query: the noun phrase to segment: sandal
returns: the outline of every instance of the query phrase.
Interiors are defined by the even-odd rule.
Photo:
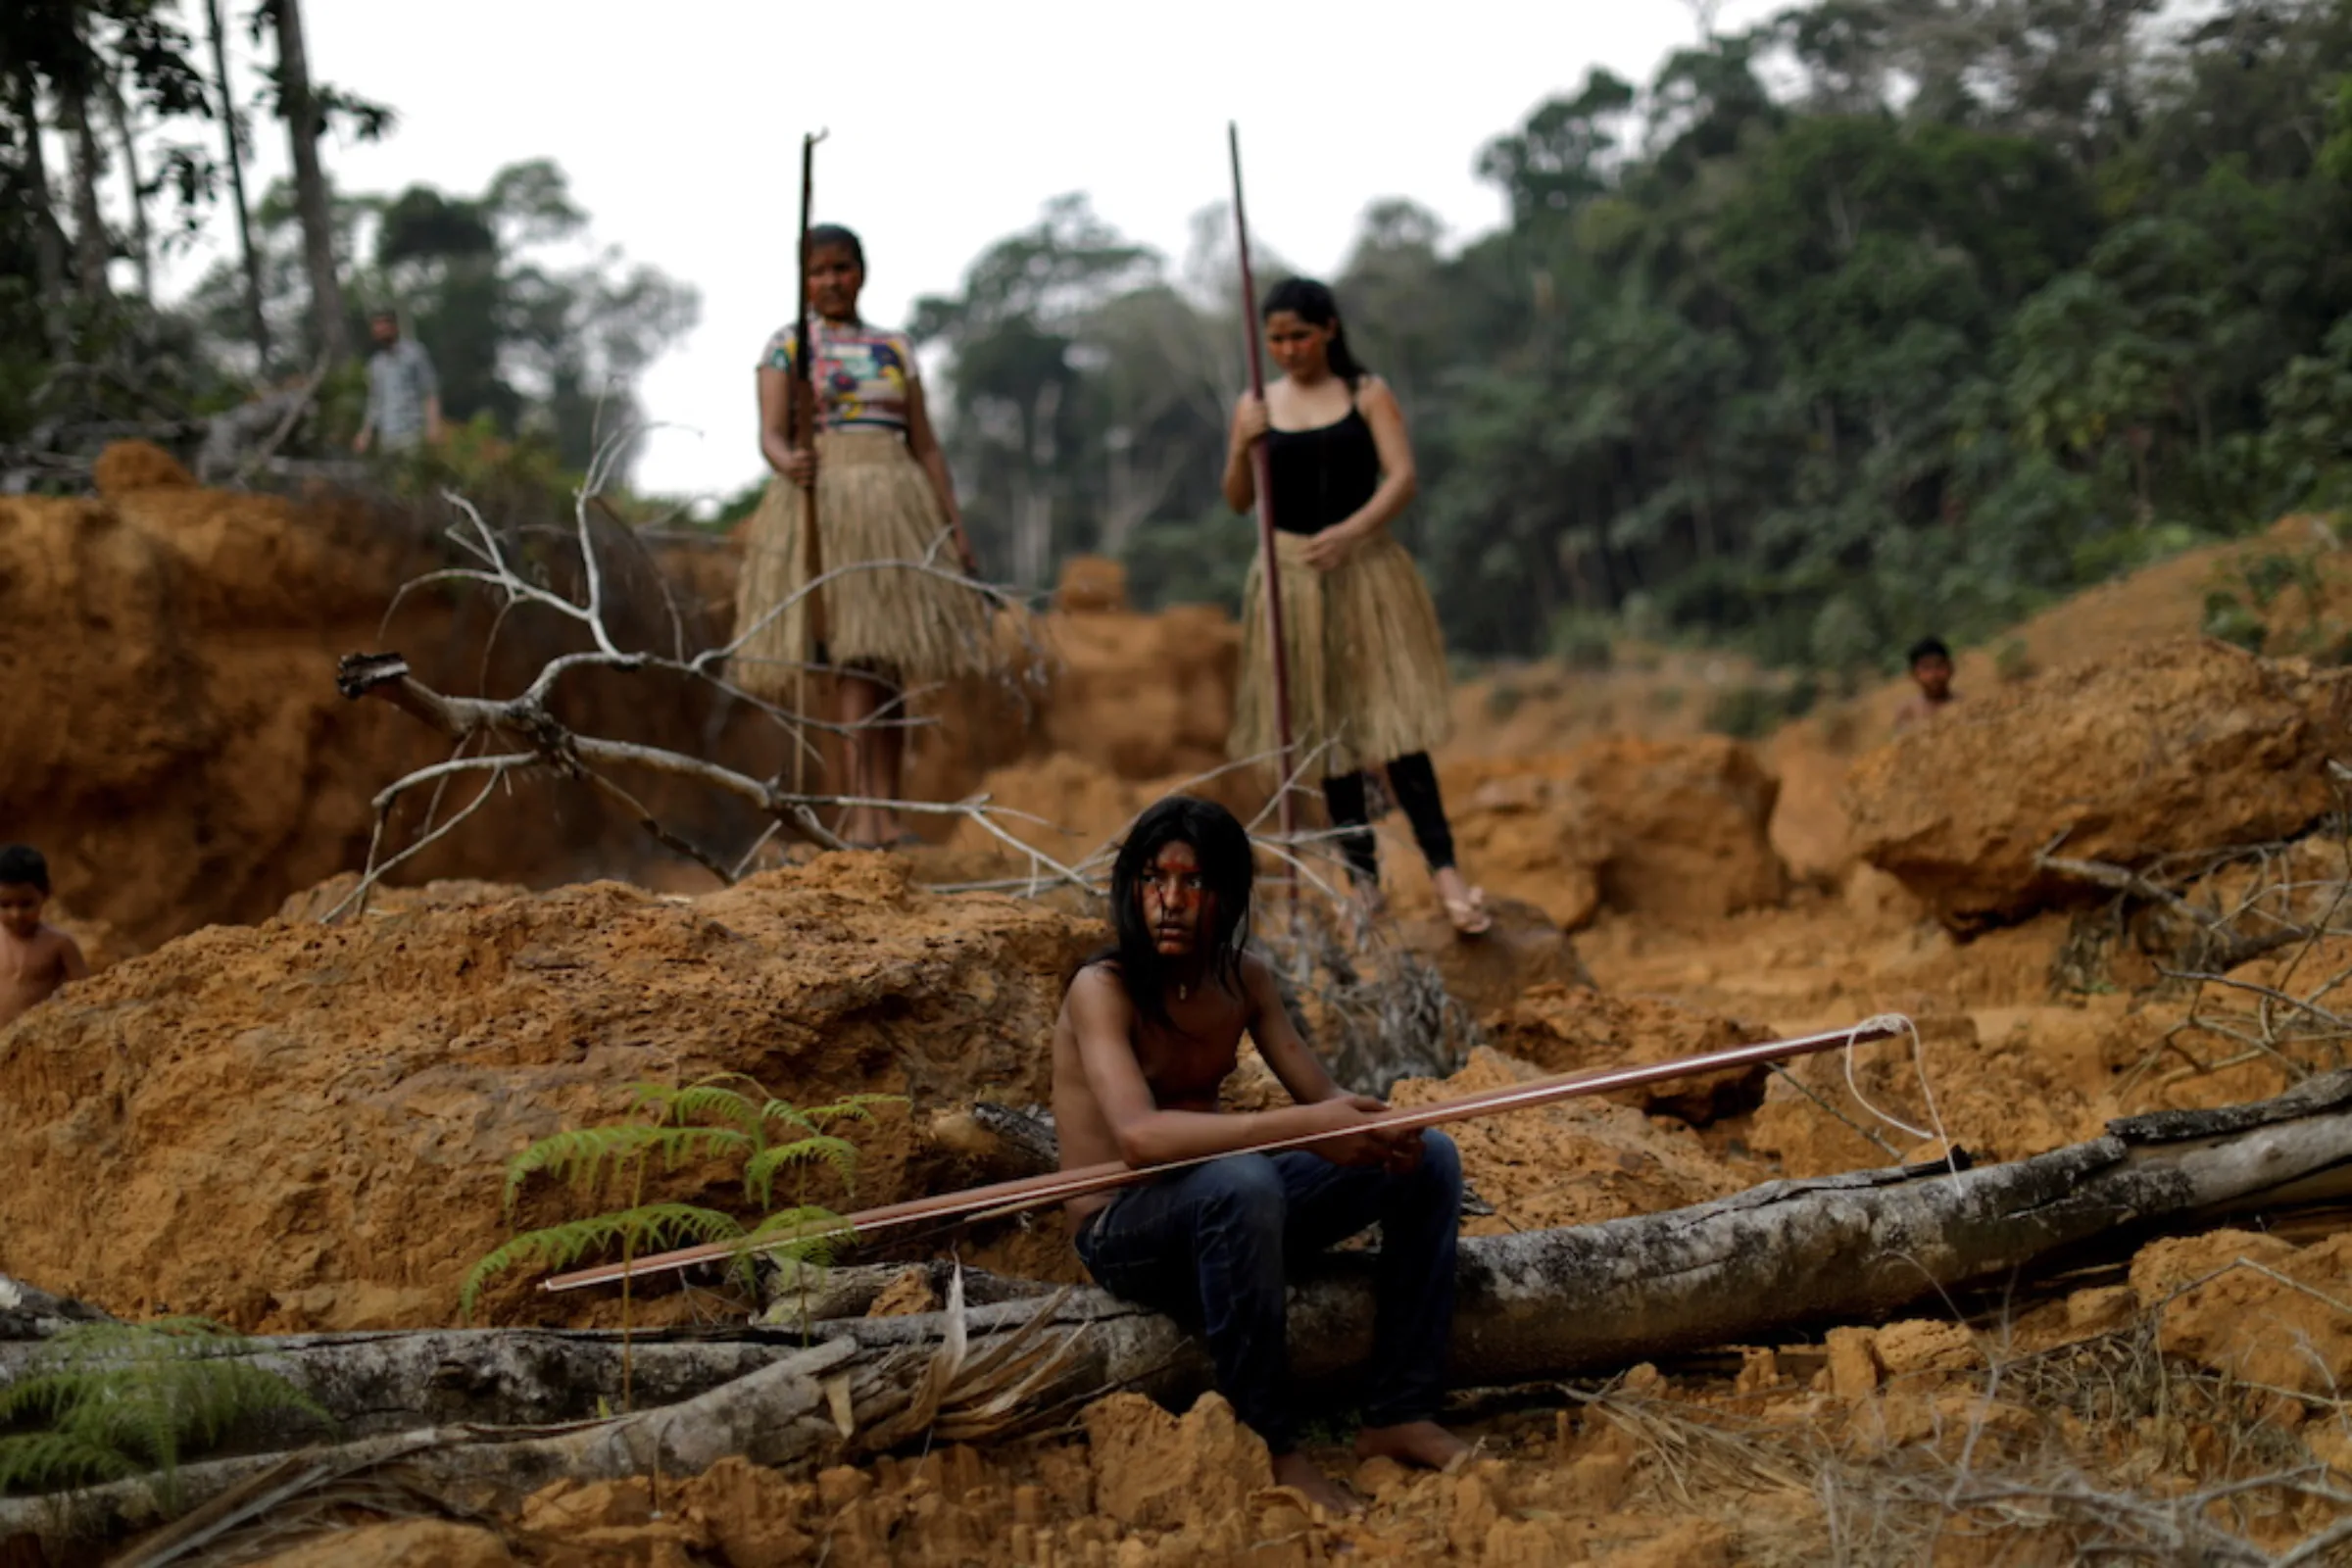
[[[1487,934],[1493,927],[1493,917],[1486,907],[1483,889],[1472,888],[1464,900],[1441,900],[1458,937],[1475,937]]]

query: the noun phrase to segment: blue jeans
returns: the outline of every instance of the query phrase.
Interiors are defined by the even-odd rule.
[[[1458,1153],[1447,1136],[1429,1130],[1417,1168],[1396,1176],[1375,1167],[1344,1167],[1307,1152],[1230,1155],[1127,1191],[1081,1228],[1075,1246],[1094,1280],[1116,1295],[1166,1313],[1205,1339],[1220,1390],[1277,1456],[1297,1447],[1298,1422],[1288,1384],[1286,1287],[1293,1266],[1378,1221],[1383,1229],[1376,1272],[1377,1329],[1362,1419],[1374,1427],[1431,1418],[1438,1412],[1454,1304],[1456,1246],[1462,1183]]]

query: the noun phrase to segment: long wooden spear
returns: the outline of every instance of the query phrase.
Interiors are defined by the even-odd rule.
[[[1140,1183],[1224,1155],[1211,1155],[1139,1168],[1115,1161],[1054,1172],[861,1210],[810,1231],[718,1242],[559,1275],[543,1282],[543,1290],[560,1291],[614,1282],[657,1270],[679,1268],[776,1248],[812,1235],[869,1235],[929,1219],[993,1217]],[[1889,1013],[1847,1028],[1794,1039],[1739,1046],[1659,1063],[1571,1073],[1415,1107],[1397,1107],[1367,1115],[1356,1130],[1413,1130],[1689,1077],[1756,1065],[1894,1037],[1913,1029],[1909,1018]],[[1263,1152],[1308,1148],[1354,1132],[1299,1135],[1236,1150],[1230,1153]]]
[[[798,241],[798,299],[795,328],[795,354],[789,385],[788,420],[791,441],[814,453],[821,413],[814,384],[815,346],[812,339],[809,307],[809,232],[811,227],[813,148],[826,131],[804,134]],[[808,666],[826,641],[823,593],[812,586],[822,573],[822,553],[818,530],[817,489],[813,481],[800,495],[805,636],[796,674],[795,709],[805,727],[795,732],[794,774],[796,793],[805,793],[808,746],[807,735]]]
[[[1295,841],[1297,822],[1292,781],[1294,739],[1285,625],[1270,481],[1270,455],[1263,437],[1251,445],[1251,460],[1262,568],[1265,631],[1271,653],[1273,701],[1278,751],[1279,824],[1286,841]],[[1265,390],[1251,256],[1244,200],[1238,123],[1229,121],[1229,144],[1235,226],[1239,259],[1243,322],[1252,393],[1263,407]]]

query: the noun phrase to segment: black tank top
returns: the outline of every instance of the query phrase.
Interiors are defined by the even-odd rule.
[[[1352,403],[1343,419],[1321,427],[1293,431],[1268,429],[1269,484],[1275,527],[1284,533],[1314,534],[1354,514],[1378,489],[1381,466],[1372,431]]]

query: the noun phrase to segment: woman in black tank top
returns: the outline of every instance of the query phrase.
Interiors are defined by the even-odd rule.
[[[1367,772],[1382,768],[1429,865],[1436,894],[1458,932],[1477,936],[1492,927],[1482,893],[1459,872],[1429,751],[1446,740],[1450,721],[1443,639],[1425,583],[1387,526],[1411,500],[1415,485],[1409,438],[1394,393],[1353,359],[1329,287],[1296,277],[1273,289],[1263,307],[1268,346],[1284,374],[1261,403],[1245,393],[1235,412],[1223,490],[1237,513],[1256,505],[1250,445],[1265,440],[1288,652],[1294,739],[1310,777],[1320,773],[1327,806],[1360,897],[1378,901],[1378,861],[1367,807]],[[1242,678],[1230,750],[1238,759],[1274,751],[1270,652],[1264,637],[1264,562],[1254,564],[1246,592]]]

